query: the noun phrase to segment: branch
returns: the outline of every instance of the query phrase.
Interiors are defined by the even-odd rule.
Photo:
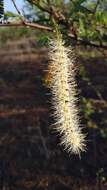
[[[101,49],[99,48],[103,49],[107,49],[107,45],[101,44],[97,44],[93,42],[91,42],[87,40],[80,38],[76,39],[74,35],[73,37],[73,35],[68,33],[67,36],[69,37],[76,42],[78,42],[75,44],[79,45],[90,46],[96,48],[97,48]]]
[[[56,21],[57,23],[62,25],[66,27],[67,33],[70,31],[70,35],[74,37],[72,38],[76,40],[74,41],[79,41],[79,42],[81,41],[84,45],[88,45],[99,48],[106,48],[106,46],[101,44],[99,44],[99,45],[88,41],[83,39],[78,39],[77,32],[77,30],[73,23],[74,22],[72,22],[68,19],[66,19],[66,17],[61,12],[57,11],[55,7],[52,4],[51,6],[51,1],[49,0],[47,0],[47,4],[48,2],[47,6],[44,6],[40,4],[40,1],[36,0],[26,0],[28,1],[39,8],[41,10],[48,13],[50,16],[51,19],[53,17]],[[94,11],[97,11],[95,10],[97,9],[99,2],[99,0],[97,0],[97,2],[95,8],[93,12],[92,10],[88,9],[85,7],[81,5],[81,7],[85,9],[88,13],[94,14]],[[100,32],[101,31],[96,28],[96,31]]]
[[[98,6],[100,2],[100,0],[97,0],[97,3],[96,3],[93,13],[94,11],[94,15],[96,13]]]
[[[5,23],[1,24],[0,22],[0,27],[19,27],[24,26],[28,27],[35,28],[43,30],[52,31],[52,28],[51,28],[47,26],[42,25],[35,23],[24,22],[24,24],[21,20],[21,22],[18,22],[14,23],[16,22],[10,23]]]
[[[38,24],[26,22],[25,18],[23,16],[18,8],[16,3],[15,0],[11,0],[16,10],[19,15],[20,17],[21,15],[21,21],[23,22],[17,23],[10,23],[9,27],[10,25],[13,26],[24,26],[24,25],[28,27],[39,28],[37,29],[42,29],[50,31],[51,29],[47,26],[45,26]],[[8,24],[7,25],[8,27]],[[5,25],[4,24],[4,26],[5,26]]]
[[[17,12],[21,17],[22,15],[15,2],[15,0],[11,0]]]
[[[48,6],[43,6],[37,1],[29,0],[27,1],[31,3],[41,10],[48,13],[51,17],[52,15],[54,19],[61,24],[63,24],[67,26],[69,22],[61,12],[57,11],[55,7],[50,4],[51,2],[48,0],[47,3],[48,1]]]
[[[42,25],[35,23],[23,22],[25,23],[21,22],[16,22],[18,23],[6,23],[0,24],[0,27],[25,27],[32,28],[36,29],[45,30],[49,32],[53,32],[53,29],[51,27]],[[97,48],[107,49],[107,45],[99,44],[101,45],[91,42],[90,42],[81,38],[79,38],[77,39],[73,34],[67,33],[68,34],[64,34],[66,35],[76,42],[77,42],[77,45],[82,45],[87,46],[87,45]]]
[[[58,21],[62,22],[62,24],[66,25],[67,28],[70,33],[68,31],[65,35],[69,37],[73,40],[79,44],[87,46],[87,45],[98,48],[107,49],[107,45],[100,44],[96,44],[92,42],[79,38],[77,38],[76,32],[73,27],[72,23],[68,23],[70,22],[64,18],[66,17],[60,13],[58,13],[54,7],[50,7],[50,9],[42,7],[39,3],[39,7],[38,4],[35,2],[31,2],[34,4],[39,8],[44,11],[49,13],[50,15],[53,14],[53,15],[57,20],[58,18]],[[39,29],[48,31],[53,32],[53,29],[51,27],[42,25],[35,23],[31,23],[26,21],[22,16],[22,15],[15,2],[15,0],[12,0],[13,3],[18,13],[21,17],[21,21],[19,22],[7,23],[9,22],[5,23],[0,23],[0,27],[20,27],[24,26],[30,28]],[[51,2],[48,0],[48,4],[49,3]]]
[[[28,0],[27,1],[33,5],[37,6],[39,9],[50,14],[51,14],[51,11],[50,11],[49,7],[45,7],[41,6],[39,2],[38,1]]]

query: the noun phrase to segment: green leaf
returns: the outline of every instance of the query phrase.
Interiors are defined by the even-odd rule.
[[[85,36],[86,32],[84,25],[84,23],[82,19],[79,19],[79,35],[82,36],[80,37]]]

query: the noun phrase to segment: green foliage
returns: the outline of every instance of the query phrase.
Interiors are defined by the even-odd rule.
[[[5,17],[16,17],[18,15],[9,11],[8,11],[6,12],[5,13]]]
[[[56,11],[57,14],[62,16],[65,20],[62,22],[56,18],[56,22],[60,25],[60,28],[66,35],[69,28],[67,28],[68,24],[63,25],[64,22],[71,23],[71,26],[75,26],[76,32],[77,37],[90,42],[94,42],[98,44],[107,43],[107,0],[98,1],[96,0],[88,0],[90,1],[84,0],[32,0],[25,0],[24,13],[24,17],[25,15],[26,19],[31,21],[46,25],[50,25],[52,28],[52,18],[54,14],[49,15],[51,8]],[[12,13],[13,12],[8,12],[4,13],[4,8],[4,1],[2,0],[0,2],[0,17],[3,17],[3,13],[6,20],[12,19],[19,20],[20,16],[17,15]]]
[[[11,21],[12,22],[13,21],[17,21],[21,19],[21,16],[17,14],[13,13],[9,11],[8,11],[4,13],[4,20]]]
[[[38,44],[41,48],[41,46],[45,46],[48,45],[49,40],[48,36],[42,35],[40,33],[40,36],[38,36],[38,39],[37,42],[38,40]]]
[[[40,22],[38,23],[46,24],[50,25],[51,24],[50,20],[50,16],[47,12],[40,8],[41,7],[48,9],[50,9],[50,6],[54,7],[57,12],[63,14],[63,15],[68,21],[69,22],[74,23],[72,24],[76,26],[76,32],[78,37],[81,38],[85,39],[89,41],[94,41],[98,43],[100,43],[107,42],[107,34],[106,36],[107,30],[107,0],[98,1],[96,0],[95,1],[91,0],[87,1],[88,0],[50,0],[50,4],[51,5],[47,4],[49,3],[49,1],[45,0],[39,0],[41,1],[34,0],[36,1],[26,0],[25,1],[26,6],[27,4],[27,10],[31,11],[31,17],[33,17],[34,19],[34,15],[35,13],[35,22]],[[28,2],[32,5],[32,1],[33,3],[33,7],[32,7],[33,13],[32,15],[31,6],[30,6],[30,10],[29,8],[29,6],[26,2]],[[64,30],[63,25],[60,23],[62,30]]]

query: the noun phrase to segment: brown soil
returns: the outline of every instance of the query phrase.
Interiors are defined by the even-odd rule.
[[[45,74],[45,70],[47,69],[47,51],[44,49],[37,51],[33,49],[28,51],[20,48],[16,50],[8,47],[9,49],[1,50],[0,55],[0,190],[37,190],[81,190],[107,190],[107,184],[106,180],[107,174],[107,139],[100,136],[98,129],[88,128],[88,139],[90,139],[87,143],[88,148],[87,152],[82,155],[80,160],[78,156],[70,155],[63,151],[63,148],[59,146],[59,138],[57,134],[53,132],[51,125],[52,124],[50,96],[49,91],[43,84],[43,78]],[[83,80],[79,76],[79,87],[81,91],[80,95],[90,100],[95,110],[96,110],[92,116],[93,121],[100,127],[104,128],[107,124],[102,122],[102,118],[106,118],[107,114],[107,74],[107,66],[104,62],[105,60],[101,58],[93,59],[91,64],[90,60],[81,58],[81,62],[85,67],[86,73],[89,79],[88,83],[87,80]],[[84,120],[87,125],[88,119]]]

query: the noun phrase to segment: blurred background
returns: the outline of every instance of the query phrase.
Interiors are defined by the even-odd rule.
[[[51,124],[53,123],[51,103],[51,94],[49,88],[48,72],[47,72],[49,60],[48,59],[48,42],[50,34],[46,31],[22,27],[0,27],[0,190],[74,190],[107,190],[107,50],[106,46],[107,42],[107,9],[107,1],[100,1],[93,18],[93,13],[87,13],[87,10],[93,10],[97,2],[89,0],[90,1],[74,1],[74,7],[68,5],[69,1],[63,1],[66,4],[61,4],[61,1],[54,1],[56,8],[60,10],[61,5],[65,6],[68,16],[72,13],[71,17],[75,23],[75,25],[79,27],[78,34],[79,38],[87,39],[86,43],[77,43],[69,37],[64,36],[68,45],[74,44],[75,50],[75,54],[77,58],[76,64],[78,68],[77,79],[79,94],[79,105],[81,112],[81,118],[85,133],[87,133],[87,151],[81,155],[81,158],[72,154],[70,155],[59,145],[60,141],[58,134],[53,131]],[[46,24],[50,24],[50,21],[47,16],[37,8],[30,5],[28,1],[16,1],[19,8],[27,20],[30,21]],[[13,22],[20,19],[20,18],[10,0],[5,0],[4,5],[5,13],[3,19],[1,13],[1,23],[5,20],[9,22]],[[89,45],[88,42],[94,42],[98,45]],[[85,12],[82,7],[80,6],[85,7]],[[101,46],[104,44],[105,48]],[[78,21],[75,20],[76,17]]]

